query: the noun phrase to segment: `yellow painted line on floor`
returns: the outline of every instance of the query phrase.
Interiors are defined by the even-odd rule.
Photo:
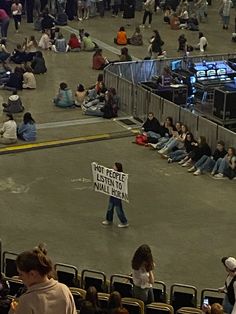
[[[99,135],[83,136],[81,137],[58,140],[48,141],[36,143],[31,143],[19,145],[11,146],[0,148],[0,154],[6,152],[12,152],[26,150],[36,149],[38,148],[58,146],[66,144],[74,143],[78,143],[87,141],[104,139],[108,139],[112,138],[112,134],[101,134]]]

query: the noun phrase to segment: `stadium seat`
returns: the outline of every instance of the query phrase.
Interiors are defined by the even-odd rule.
[[[107,309],[108,305],[109,296],[111,296],[107,293],[103,293],[99,292],[98,294],[98,298],[100,305],[101,309]]]
[[[125,297],[126,298],[122,298],[122,305],[127,309],[129,313],[136,314],[144,314],[144,302],[138,299],[133,298],[129,298]]]
[[[55,265],[55,269],[57,276],[58,281],[62,283],[63,283],[69,287],[79,287],[78,269],[75,266],[67,264],[60,263],[56,263]]]
[[[157,302],[153,302],[153,303],[146,305],[146,314],[174,314],[174,310],[172,306],[168,304],[164,303]]]
[[[197,291],[196,287],[188,285],[178,284],[173,284],[170,289],[170,303],[173,307],[175,312],[179,309],[183,307],[196,307],[197,305]]]
[[[167,298],[166,285],[164,282],[160,281],[155,281],[153,286],[154,300],[156,302],[160,302],[165,303],[167,302]]]
[[[106,292],[108,291],[108,287],[106,279],[106,276],[104,272],[97,271],[93,270],[85,269],[81,272],[81,287],[86,290],[91,286],[94,286],[97,290],[99,292]]]
[[[84,300],[86,295],[86,291],[84,290],[83,289],[70,287],[70,290],[72,294],[75,304],[77,311],[78,309],[79,311],[81,306],[82,300]]]
[[[224,293],[218,291],[218,289],[217,289],[206,288],[201,291],[201,305],[203,304],[204,300],[205,299],[207,298],[209,302],[210,306],[211,305],[214,303],[218,303],[222,305],[224,297]]]
[[[23,284],[22,280],[13,278],[6,278],[8,282],[10,287],[10,291],[9,294],[11,297],[15,297],[19,295],[21,295],[21,293],[25,288],[24,284]]]
[[[178,309],[176,313],[179,314],[201,314],[203,313],[201,309],[197,308],[189,307],[183,307],[179,309],[179,311]]]
[[[19,275],[17,269],[16,263],[16,259],[18,254],[12,252],[6,251],[4,251],[3,254],[3,272],[5,275],[5,276],[10,278]]]
[[[132,282],[132,278],[131,276],[116,274],[115,274],[110,277],[110,292],[117,291],[121,294],[121,297],[128,297],[132,298],[133,294],[133,286],[131,282]]]

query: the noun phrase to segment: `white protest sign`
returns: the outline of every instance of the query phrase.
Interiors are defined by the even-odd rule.
[[[115,171],[114,169],[107,168],[94,162],[90,165],[92,165],[92,170],[94,186],[95,191],[103,193],[120,199],[128,202],[128,174],[126,174],[122,172]]]

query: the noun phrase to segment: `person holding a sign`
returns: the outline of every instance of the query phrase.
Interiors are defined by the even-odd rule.
[[[127,219],[124,212],[121,199],[117,198],[113,196],[110,196],[109,201],[108,207],[106,215],[106,220],[105,220],[101,223],[104,225],[109,225],[113,223],[114,207],[116,210],[116,212],[120,222],[118,225],[119,228],[124,228],[129,226]],[[116,171],[121,172],[123,172],[123,167],[121,163],[116,162],[114,165],[113,169]]]

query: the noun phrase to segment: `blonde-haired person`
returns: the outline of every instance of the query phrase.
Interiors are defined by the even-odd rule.
[[[20,278],[26,286],[27,290],[18,300],[12,302],[11,308],[8,314],[77,314],[73,298],[73,297],[68,287],[50,277],[53,270],[53,265],[51,259],[47,256],[47,252],[43,245],[41,245],[32,250],[23,252],[17,256],[16,263]]]

